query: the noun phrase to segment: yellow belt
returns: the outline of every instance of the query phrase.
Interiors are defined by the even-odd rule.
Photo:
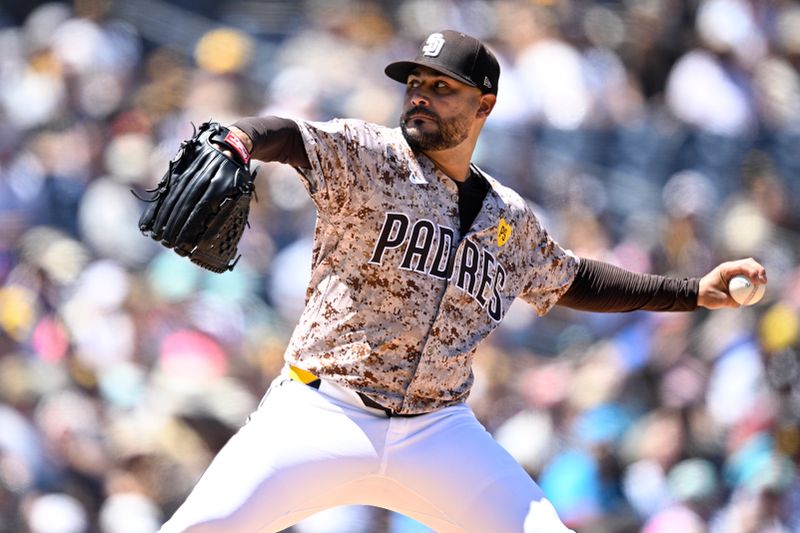
[[[293,365],[289,365],[289,377],[293,380],[312,387],[316,389],[319,389],[321,383],[321,379],[309,372]]]
[[[290,379],[309,386],[322,392],[326,392],[324,385],[331,385],[325,383],[322,379],[310,372],[290,364],[288,374]],[[387,417],[412,417],[419,416],[425,413],[413,414],[406,414],[398,413],[379,404],[361,392],[351,391],[355,393],[362,403],[367,407],[383,411]]]

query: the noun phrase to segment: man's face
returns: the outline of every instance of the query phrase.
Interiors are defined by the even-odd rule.
[[[480,90],[428,68],[420,67],[410,74],[407,81],[402,115],[400,119],[401,130],[412,149],[420,151],[437,151],[455,147],[467,138],[475,121],[481,95]]]

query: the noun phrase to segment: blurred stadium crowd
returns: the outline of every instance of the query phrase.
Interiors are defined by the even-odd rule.
[[[581,532],[779,533],[800,531],[800,268],[800,4],[784,0],[583,0],[299,1],[82,0],[47,2],[0,2],[0,514],[0,533],[151,533],[179,504],[216,451],[243,422],[281,365],[282,351],[300,310],[309,268],[313,208],[291,169],[264,163],[257,178],[258,192],[235,272],[208,274],[138,233],[137,220],[143,205],[129,193],[155,185],[181,140],[208,116],[225,123],[245,115],[268,114],[323,120],[343,115],[395,126],[403,88],[382,75],[385,63],[412,54],[429,31],[453,27],[488,40],[502,62],[499,101],[476,152],[476,163],[529,198],[558,242],[577,253],[641,271],[697,276],[721,261],[754,256],[767,267],[771,283],[761,305],[737,310],[668,314],[589,314],[557,308],[544,318],[517,304],[477,357],[472,405],[487,428],[535,476],[566,522]],[[423,527],[392,513],[354,506],[325,513],[293,528],[297,532],[423,532]]]

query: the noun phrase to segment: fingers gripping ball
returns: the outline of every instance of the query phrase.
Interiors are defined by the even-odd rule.
[[[728,290],[730,295],[738,304],[746,306],[755,304],[761,300],[765,293],[766,288],[766,284],[755,284],[746,275],[737,275],[732,277],[728,284]]]
[[[206,122],[196,129],[192,137],[183,142],[157,187],[148,191],[152,197],[144,200],[150,203],[139,220],[139,227],[142,232],[203,268],[219,273],[233,269],[238,260],[237,247],[247,224],[250,201],[254,194],[254,172],[250,172],[250,157],[240,140],[228,129],[215,122]],[[222,152],[218,146],[229,149],[233,158]]]

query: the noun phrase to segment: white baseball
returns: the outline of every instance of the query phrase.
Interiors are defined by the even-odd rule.
[[[754,304],[761,300],[765,292],[766,284],[754,284],[746,275],[736,275],[728,282],[728,288],[730,296],[738,303],[745,306]]]

